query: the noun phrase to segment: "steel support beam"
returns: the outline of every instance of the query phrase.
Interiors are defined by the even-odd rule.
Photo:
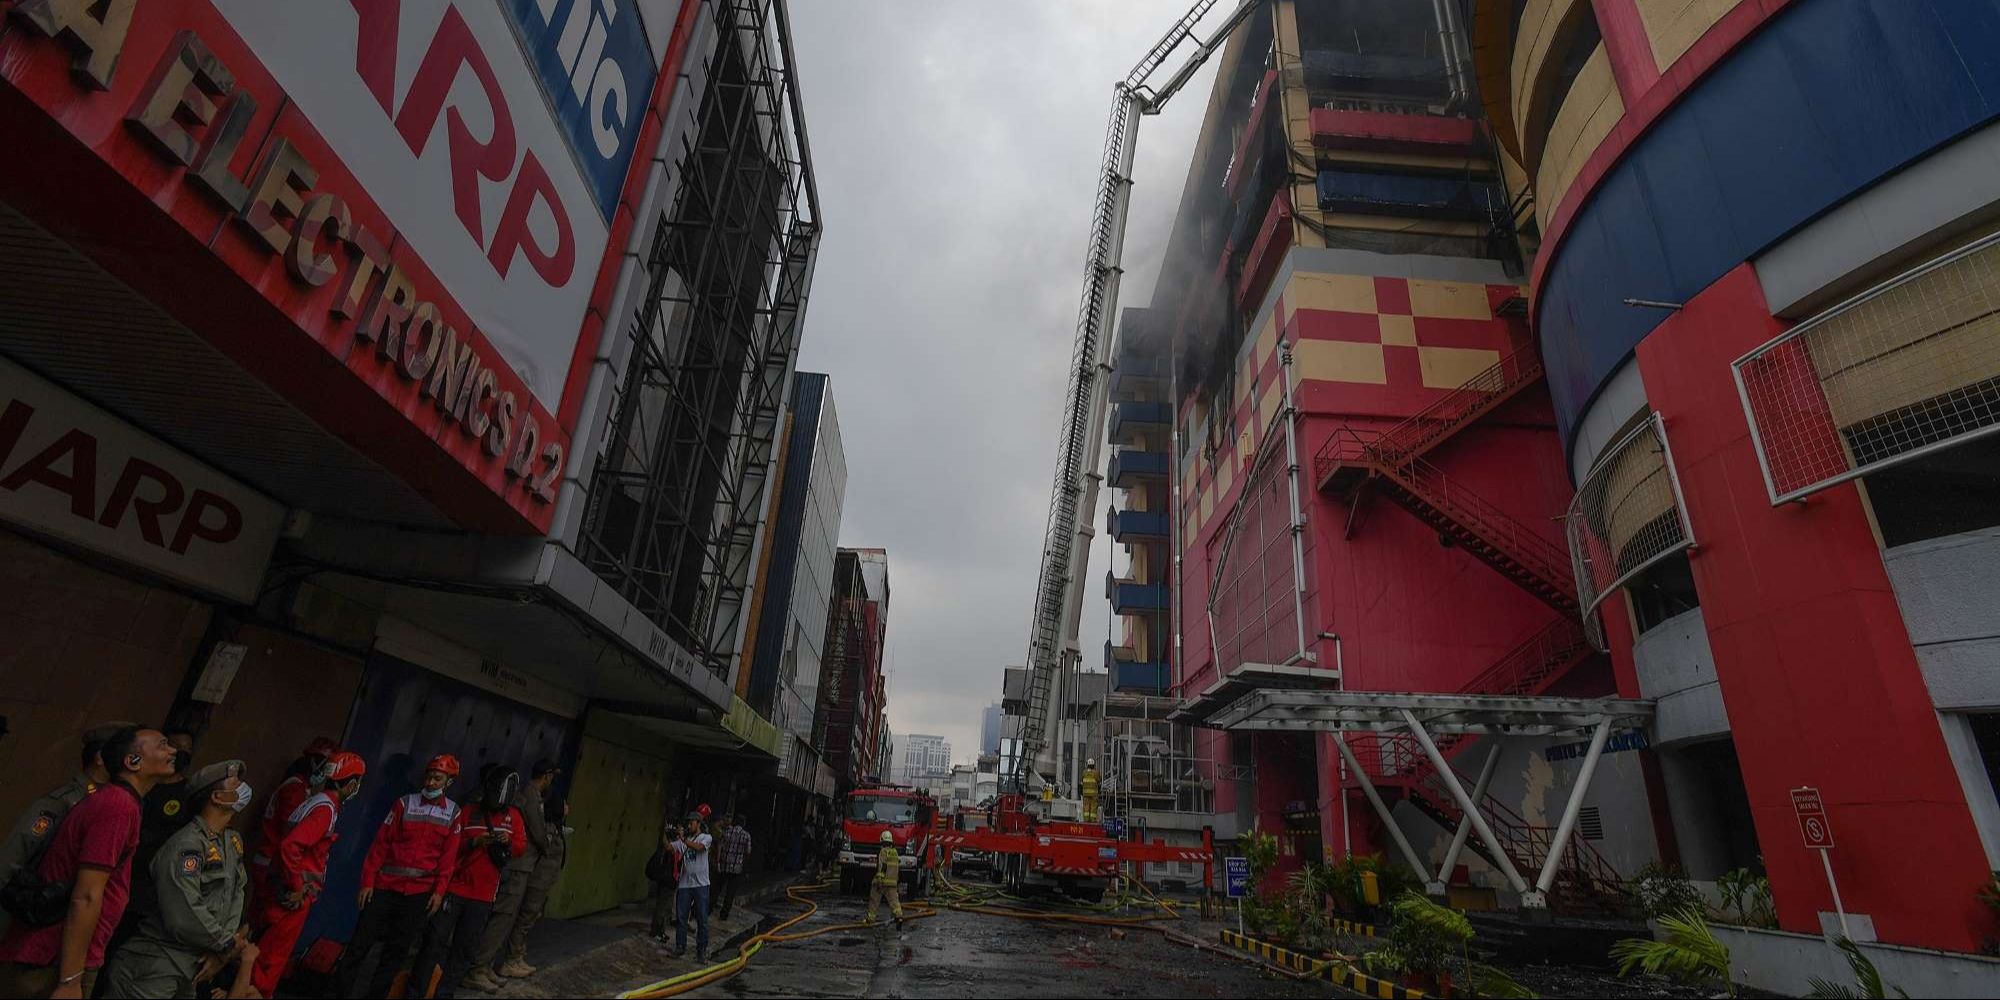
[[[1607,717],[1598,723],[1580,771],[1572,789],[1533,893],[1523,896],[1523,907],[1546,906],[1546,895],[1553,883],[1563,855],[1577,822],[1584,799],[1611,730],[1612,720]]]
[[[1421,723],[1409,709],[1403,708],[1401,714],[1410,731],[1416,737],[1431,763],[1453,798],[1494,856],[1494,860],[1517,893],[1523,896],[1524,906],[1529,889],[1527,885],[1488,823],[1477,808]],[[1425,870],[1423,866],[1417,866],[1417,871]]]
[[[1435,880],[1426,890],[1432,895],[1443,895],[1451,872],[1472,829],[1470,819],[1471,813],[1466,813],[1460,820]],[[1475,802],[1484,798],[1495,769],[1502,744],[1495,738],[1475,784],[1472,797]]]
[[[1344,738],[1345,733],[1334,733],[1334,742],[1346,763],[1356,776],[1365,794],[1414,872],[1423,872],[1427,867],[1401,830],[1364,769],[1360,765]]]

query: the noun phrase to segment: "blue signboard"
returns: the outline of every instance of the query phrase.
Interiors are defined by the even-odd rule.
[[[613,214],[633,157],[658,69],[634,0],[508,0],[505,6],[538,73],[542,89],[607,222]],[[671,24],[653,26],[656,31],[671,31]]]
[[[1226,894],[1228,898],[1244,898],[1248,893],[1248,885],[1250,878],[1250,868],[1248,859],[1243,857],[1230,857],[1224,859],[1225,867],[1225,880]]]

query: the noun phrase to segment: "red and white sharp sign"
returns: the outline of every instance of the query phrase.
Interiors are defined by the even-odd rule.
[[[1792,804],[1797,817],[1805,846],[1810,849],[1830,849],[1835,845],[1825,808],[1818,789],[1810,786],[1791,789]]]

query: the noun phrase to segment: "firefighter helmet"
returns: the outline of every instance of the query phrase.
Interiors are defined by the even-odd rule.
[[[454,778],[460,774],[460,765],[455,755],[444,753],[433,757],[426,766],[426,771],[437,771]]]
[[[894,839],[892,831],[884,830],[878,839],[882,844],[893,844]]]
[[[340,751],[330,756],[324,768],[327,783],[336,784],[363,776],[366,772],[366,764],[358,754],[345,751]]]

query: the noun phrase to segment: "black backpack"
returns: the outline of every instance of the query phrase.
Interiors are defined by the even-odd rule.
[[[66,918],[74,888],[74,881],[55,882],[44,879],[39,872],[40,864],[68,815],[83,800],[79,798],[76,802],[65,805],[58,811],[45,812],[42,816],[50,821],[50,830],[40,840],[36,847],[23,858],[13,874],[0,889],[0,908],[24,925],[31,927],[46,927],[62,923]]]

